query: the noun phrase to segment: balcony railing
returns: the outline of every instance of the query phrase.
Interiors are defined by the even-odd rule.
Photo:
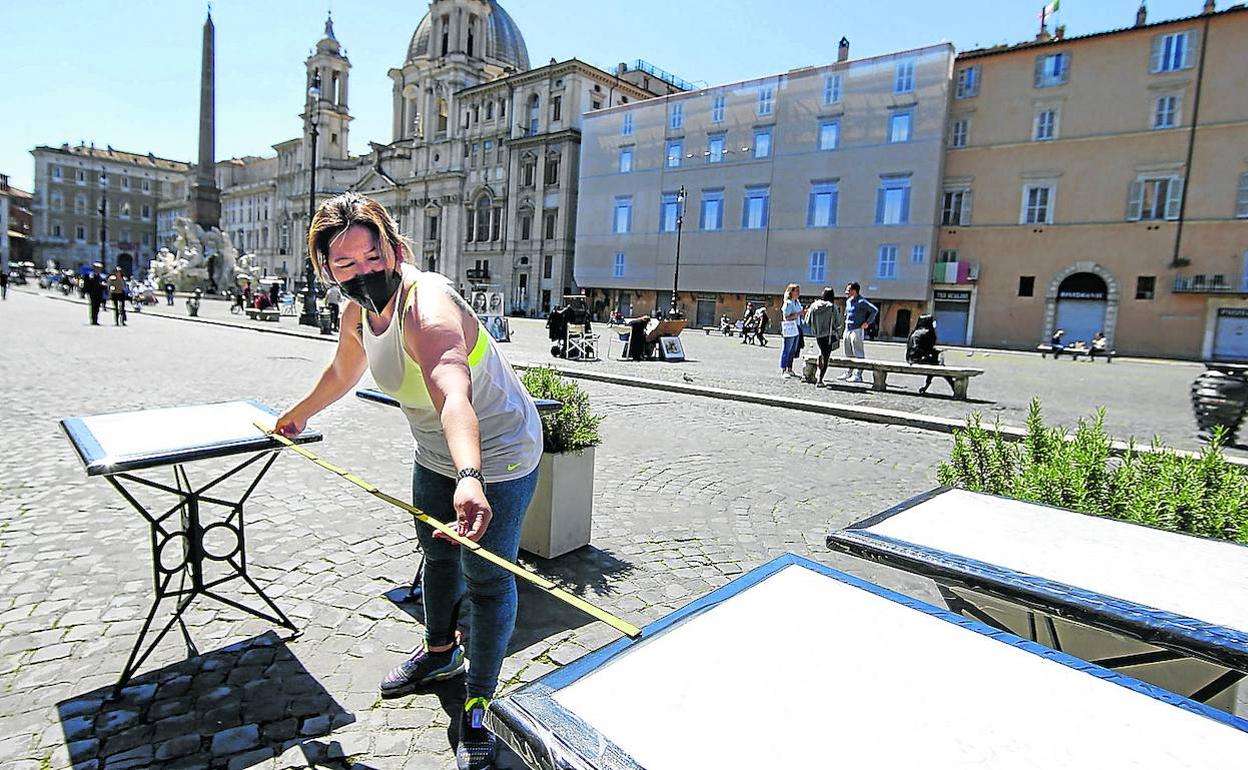
[[[471,281],[484,282],[488,282],[490,279],[490,271],[487,269],[480,269],[470,268],[466,270],[466,278]]]
[[[939,284],[968,284],[975,283],[978,279],[979,267],[978,263],[960,262],[937,262],[933,267],[933,273],[932,282]]]
[[[1228,294],[1248,294],[1248,289],[1243,276],[1232,274],[1195,274],[1176,276],[1173,288],[1173,293]]]

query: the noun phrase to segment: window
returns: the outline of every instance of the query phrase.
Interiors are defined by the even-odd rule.
[[[908,223],[910,188],[910,180],[908,176],[902,177],[894,176],[892,177],[881,177],[881,185],[877,191],[875,223],[892,225]]]
[[[1018,284],[1018,297],[1030,297],[1034,296],[1034,292],[1035,276],[1020,276]]]
[[[536,158],[531,156],[527,156],[522,159],[521,166],[521,184],[525,187],[533,187],[535,184]]]
[[[1050,108],[1038,110],[1035,117],[1033,131],[1033,141],[1047,141],[1052,140],[1056,137],[1057,123],[1057,110]]]
[[[887,142],[891,143],[909,142],[911,137],[912,113],[910,110],[903,110],[891,113],[889,117],[888,136]]]
[[[543,278],[548,279],[552,278],[553,270],[553,256],[548,254],[543,256]],[[543,293],[550,293],[547,291]]]
[[[61,192],[53,192],[51,195],[51,206],[52,210],[57,211],[63,210],[63,198]]]
[[[743,204],[742,229],[753,230],[766,228],[768,223],[769,193],[769,186],[746,187]]]
[[[535,94],[531,96],[530,102],[528,128],[528,133],[531,135],[537,134],[539,130],[540,112],[540,100],[538,95]]]
[[[121,189],[129,191],[130,187],[130,181],[128,177],[123,175],[121,178]]]
[[[1174,128],[1178,123],[1179,96],[1171,94],[1159,97],[1155,103],[1152,129]]]
[[[110,186],[108,177],[106,172],[100,174],[98,182],[100,187],[105,188]]]
[[[557,186],[559,182],[560,156],[556,154],[551,154],[546,156],[544,184],[550,186]]]
[[[78,224],[75,228],[75,237],[77,241],[81,242],[85,242],[86,238],[85,228],[82,224]]]
[[[142,192],[150,192],[150,184],[149,180],[144,179],[142,183]]]
[[[904,59],[896,62],[895,67],[894,92],[898,94],[912,92],[914,88],[915,60],[911,59]]]
[[[544,213],[543,222],[543,228],[544,238],[548,240],[555,239],[557,234],[557,210],[548,210]],[[550,277],[548,273],[545,277]]]
[[[894,244],[885,244],[880,246],[878,250],[877,269],[876,277],[882,279],[895,279],[897,276],[897,264],[898,246]]]
[[[757,110],[757,114],[761,116],[771,115],[774,107],[774,86],[767,85],[759,87]]]
[[[632,214],[632,200],[631,196],[618,196],[615,198],[613,228],[613,232],[617,234],[625,234],[631,232]]]
[[[613,277],[618,278],[624,277],[625,265],[625,254],[622,252],[617,252],[614,257],[613,272]]]
[[[837,148],[839,143],[839,120],[833,119],[829,120],[821,120],[819,124],[818,141],[818,150],[833,150]]]
[[[598,99],[593,99],[591,103],[593,110],[597,110],[602,108],[602,101]]]
[[[725,137],[722,135],[708,137],[707,161],[710,163],[717,163],[722,161],[724,157],[724,151]]]
[[[711,123],[722,123],[725,118],[726,97],[722,95],[712,97],[711,118]]]
[[[818,250],[810,252],[809,263],[808,280],[814,283],[821,283],[826,281],[826,273],[827,255],[826,251]]]
[[[676,102],[670,105],[669,112],[669,129],[680,129],[683,125],[683,103]]]
[[[633,150],[631,146],[620,150],[619,155],[619,173],[630,173],[632,169],[633,155]]]
[[[1248,172],[1240,174],[1236,207],[1236,217],[1243,218],[1248,218]]]
[[[670,168],[675,168],[680,166],[683,153],[683,143],[680,141],[669,141],[667,145],[666,165]]]
[[[494,102],[491,100],[486,103],[485,116],[486,121],[493,120],[494,114]]]
[[[952,148],[962,148],[967,146],[969,131],[969,119],[965,118],[961,118],[952,122],[950,130],[949,145]]]
[[[426,217],[426,239],[432,241],[437,240],[439,236],[439,216],[430,212]],[[530,228],[525,226],[527,218],[527,224],[531,226],[531,216],[525,215],[521,218],[522,228],[522,237],[527,240],[530,232]]]
[[[1038,56],[1035,61],[1034,87],[1041,88],[1063,85],[1068,81],[1069,76],[1070,56],[1068,52]]]
[[[1024,186],[1022,198],[1022,210],[1020,216],[1020,224],[1051,224],[1054,192],[1054,186],[1046,184],[1029,184]]]
[[[1138,276],[1136,288],[1135,299],[1140,300],[1150,300],[1155,298],[1155,276]]]
[[[562,96],[553,96],[551,103],[551,118],[552,122],[556,122],[561,121],[562,105]]]
[[[979,90],[980,68],[977,64],[976,66],[965,67],[958,70],[955,94],[955,98],[959,99],[970,98],[977,96]]]
[[[123,201],[121,205],[120,214],[120,218],[125,219],[129,219],[131,215],[131,205],[129,201]]]
[[[77,170],[76,175],[76,182],[79,184],[85,184],[86,178],[84,170]]]
[[[519,236],[520,240],[527,241],[531,239],[532,233],[532,214],[528,213],[520,214],[518,223],[519,227]],[[430,234],[430,238],[436,237],[436,231]]]
[[[768,128],[756,129],[754,132],[754,143],[752,152],[755,159],[763,159],[771,157],[772,129]]]
[[[943,196],[941,224],[948,226],[969,225],[971,221],[972,192],[968,189],[960,189],[958,190],[946,190]]]
[[[911,252],[911,264],[923,264],[926,259],[926,246],[923,244],[913,244]]]
[[[87,213],[87,201],[84,195],[79,194],[75,196],[74,207],[74,213],[79,214],[83,214]]]
[[[823,105],[829,105],[837,104],[841,102],[841,73],[826,75],[824,79],[823,92]]]
[[[808,204],[807,227],[836,227],[839,197],[838,184],[835,180],[813,182],[809,195]]]
[[[51,169],[51,175],[53,180],[60,181],[62,178],[62,171],[60,167],[53,166]]]
[[[675,232],[677,229],[677,224],[679,213],[679,202],[677,193],[663,193],[661,201],[659,232]]]
[[[1129,191],[1128,220],[1132,221],[1147,220],[1173,220],[1178,218],[1182,192],[1182,179],[1176,175],[1170,176],[1139,179],[1132,183]]]
[[[52,236],[55,238],[62,238],[62,226],[58,223],[53,223],[52,228]]]
[[[626,136],[633,134],[633,115],[630,113],[626,113],[623,117],[621,132],[621,134]]]
[[[723,228],[723,191],[703,191],[702,198],[700,224],[702,230],[709,231],[717,231]]]
[[[1194,62],[1193,48],[1194,33],[1187,31],[1173,33],[1154,37],[1151,61],[1151,71],[1155,73],[1175,71],[1193,66]]]

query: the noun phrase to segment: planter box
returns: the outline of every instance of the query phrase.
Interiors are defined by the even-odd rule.
[[[537,486],[522,526],[520,546],[523,550],[543,558],[555,558],[590,543],[593,496],[594,447],[579,452],[559,453],[544,453],[540,462]]]

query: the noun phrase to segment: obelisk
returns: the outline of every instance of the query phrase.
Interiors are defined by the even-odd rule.
[[[214,27],[210,8],[203,29],[199,129],[198,162],[191,194],[192,220],[206,231],[220,227],[221,210],[220,193],[215,181],[214,48]]]

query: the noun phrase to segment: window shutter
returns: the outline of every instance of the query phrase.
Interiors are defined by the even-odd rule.
[[[747,193],[743,200],[741,227],[743,229],[747,229],[750,225],[749,216],[751,199]]]
[[[815,212],[818,195],[816,192],[812,191],[808,197],[807,227],[813,227],[815,224]]]
[[[902,201],[900,217],[900,223],[904,224],[908,224],[909,220],[910,188],[908,187],[902,189]]]
[[[1187,69],[1195,66],[1195,51],[1198,32],[1194,30],[1186,32],[1183,36],[1183,60],[1182,69]]]
[[[1141,219],[1142,215],[1143,190],[1144,186],[1142,181],[1132,181],[1129,187],[1129,195],[1127,209],[1127,219],[1130,221],[1137,221]]]
[[[1044,75],[1044,68],[1045,56],[1040,56],[1035,59],[1034,74],[1034,78],[1033,82],[1034,86],[1038,88],[1042,86]]]
[[[1071,56],[1070,53],[1063,53],[1059,55],[1060,57],[1060,72],[1058,82],[1064,84],[1068,82]]]
[[[1162,59],[1164,35],[1156,35],[1152,41],[1152,47],[1150,69],[1151,73],[1156,73],[1160,71],[1162,66]]]
[[[875,220],[875,224],[882,224],[884,220],[884,207],[885,189],[882,187],[877,190],[877,193]]]
[[[1165,217],[1169,220],[1178,219],[1182,200],[1183,178],[1175,176],[1170,178],[1165,211]]]
[[[829,226],[837,226],[837,214],[839,198],[839,190],[833,188],[829,195],[829,213],[828,222]],[[1244,178],[1248,181],[1248,173]]]
[[[1239,217],[1248,217],[1248,173],[1240,174],[1236,214]]]
[[[961,213],[959,224],[965,226],[971,224],[971,210],[973,195],[972,191],[968,190],[963,193]]]

